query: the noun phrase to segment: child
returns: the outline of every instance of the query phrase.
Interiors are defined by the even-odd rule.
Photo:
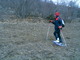
[[[55,20],[54,21],[52,20],[49,21],[55,25],[54,29],[55,27],[54,35],[56,39],[55,43],[56,42],[61,43],[63,42],[61,36],[60,37],[60,32],[62,28],[63,26],[64,28],[64,21],[59,17],[60,13],[58,12],[56,12],[55,15]]]

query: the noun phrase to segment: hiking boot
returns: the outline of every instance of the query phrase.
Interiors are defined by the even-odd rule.
[[[58,39],[54,42],[59,42],[59,38],[56,38]]]
[[[57,42],[59,42],[59,40],[54,41]]]

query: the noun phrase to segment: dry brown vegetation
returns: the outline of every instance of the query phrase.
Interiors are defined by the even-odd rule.
[[[53,34],[53,30],[54,32],[53,26],[52,24],[46,22],[45,24],[43,21],[42,21],[34,23],[33,22],[29,22],[27,21],[31,18],[28,19],[25,19],[22,21],[17,20],[5,22],[0,22],[0,60],[80,60],[80,22],[78,21],[73,21],[70,23],[66,23],[66,27],[64,29],[63,27],[63,32],[67,45],[67,47],[63,47],[57,46],[51,42],[56,39],[54,38]],[[50,24],[50,30],[48,38],[48,40],[46,40],[47,28],[48,30],[49,25]],[[37,18],[38,20],[40,19],[38,18]]]

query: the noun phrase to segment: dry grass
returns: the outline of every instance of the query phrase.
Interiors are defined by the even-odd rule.
[[[49,23],[37,22],[36,23],[28,22],[24,20],[25,21],[21,21],[15,22],[17,21],[11,22],[0,22],[0,60],[80,60],[80,26],[79,28],[80,24],[80,23],[77,22],[73,24],[74,23],[66,23],[66,27],[63,29],[63,33],[66,40],[68,46],[66,47],[60,47],[53,44],[52,41],[56,39],[54,38],[53,34],[53,30],[54,32],[53,26],[54,25],[50,24],[51,28],[50,26],[50,30],[48,40],[46,40],[47,30],[49,26]]]

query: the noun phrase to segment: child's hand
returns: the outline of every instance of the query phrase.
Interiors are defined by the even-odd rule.
[[[60,29],[62,29],[62,26],[57,27]]]
[[[53,20],[49,20],[49,22],[53,22]]]

